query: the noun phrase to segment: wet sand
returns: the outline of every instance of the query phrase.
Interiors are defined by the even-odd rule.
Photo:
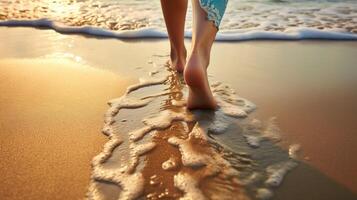
[[[132,80],[118,76],[110,72],[97,69],[65,59],[2,59],[0,63],[0,89],[1,93],[0,104],[0,125],[1,129],[0,152],[0,179],[1,185],[0,193],[1,199],[81,199],[86,193],[90,177],[90,161],[101,149],[106,139],[100,132],[107,100],[122,94],[125,88]]]
[[[317,41],[283,42],[245,42],[236,46],[234,51],[227,51],[223,49],[233,49],[233,44],[216,45],[212,65],[219,66],[212,69],[211,74],[230,83],[238,92],[242,96],[247,98],[257,104],[258,108],[254,114],[262,118],[268,118],[276,115],[279,126],[283,131],[285,139],[291,142],[301,144],[304,157],[307,157],[304,161],[318,170],[328,177],[357,193],[357,179],[350,177],[357,177],[357,159],[355,155],[357,151],[355,145],[357,141],[356,131],[357,109],[357,71],[356,67],[357,61],[357,42]],[[220,57],[224,56],[231,61],[222,63]],[[236,72],[231,74],[226,71]]]
[[[350,198],[357,192],[356,172],[357,160],[355,155],[357,108],[356,80],[357,42],[307,41],[294,42],[262,41],[252,41],[237,43],[216,43],[213,49],[210,73],[217,79],[230,84],[241,96],[254,102],[259,107],[253,114],[262,118],[276,116],[285,141],[302,144],[304,163],[286,177],[282,186],[276,191],[276,199],[301,199],[301,195],[306,199],[334,199],[343,197]],[[36,102],[47,102],[44,109],[32,109],[36,101],[33,93],[1,96],[1,101],[13,105],[1,110],[1,130],[9,130],[1,133],[1,138],[12,138],[1,141],[1,155],[9,162],[1,162],[1,173],[6,183],[0,187],[0,195],[13,199],[15,192],[36,198],[47,198],[55,196],[62,200],[64,196],[71,198],[81,198],[85,192],[89,177],[89,164],[92,157],[101,150],[104,140],[99,131],[102,125],[103,114],[106,108],[105,102],[114,97],[118,97],[128,84],[117,85],[106,78],[108,72],[101,72],[98,82],[109,82],[104,88],[83,77],[81,82],[75,81],[78,90],[66,96],[62,95],[69,87],[64,88],[49,99],[41,99]],[[83,60],[90,65],[112,72],[118,76],[115,80],[121,80],[129,75],[133,77],[140,76],[137,67],[145,68],[148,59],[154,54],[168,54],[168,45],[166,40],[152,41],[121,41],[110,39],[99,39],[73,35],[61,35],[52,31],[18,28],[0,28],[0,38],[7,38],[0,49],[1,58],[12,57],[18,58],[45,57],[66,57],[73,60]],[[0,82],[24,82],[24,79],[15,80],[17,73],[1,66],[1,71],[6,70]],[[61,100],[73,105],[63,112],[59,102],[52,107],[50,102]],[[36,73],[25,73],[35,88],[44,85],[31,81],[37,77]],[[89,86],[81,83],[91,84],[99,88],[90,89],[94,94],[90,97],[83,89]],[[2,94],[11,94],[12,90],[7,85],[1,87]],[[24,122],[15,127],[8,122]],[[53,81],[42,76],[42,83]],[[68,77],[52,76],[61,79],[57,83],[61,82]],[[29,135],[26,130],[30,130],[38,134]],[[25,99],[31,99],[30,102],[19,103]],[[75,73],[79,76],[83,73],[79,70]],[[52,162],[51,166],[46,163],[42,160]],[[51,118],[57,115],[61,120]],[[39,141],[46,147],[38,146]],[[33,141],[28,148],[28,140]],[[56,132],[61,135],[47,134]],[[97,77],[97,73],[92,73],[93,77]],[[33,163],[33,167],[28,167],[29,163]],[[25,135],[30,138],[24,140]]]

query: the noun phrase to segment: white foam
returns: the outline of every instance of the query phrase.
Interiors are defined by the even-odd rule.
[[[130,199],[136,199],[142,194],[143,190],[144,183],[144,179],[141,172],[134,172],[139,160],[139,156],[141,156],[155,148],[156,144],[151,142],[143,144],[138,145],[131,143],[130,146],[130,162],[120,168],[112,169],[105,169],[102,165],[111,155],[115,147],[117,147],[121,142],[114,133],[112,134],[109,141],[105,145],[103,151],[93,159],[92,164],[93,169],[92,174],[92,179],[106,181],[114,183],[120,186],[122,190],[120,194],[119,199],[125,200]],[[88,195],[89,199],[101,199],[98,190],[96,183],[92,181],[89,188]]]
[[[183,199],[192,199],[192,197],[199,198],[204,197],[198,186],[199,181],[207,177],[213,177],[217,176],[224,177],[224,180],[228,183],[234,180],[234,177],[237,177],[239,173],[228,161],[224,159],[222,155],[215,151],[208,142],[206,131],[196,123],[189,135],[187,139],[180,139],[176,137],[172,137],[167,141],[171,144],[178,147],[181,154],[181,159],[183,166],[191,168],[196,170],[197,178],[196,176],[194,180],[191,175],[184,173],[180,173],[174,177],[175,185],[178,189],[182,190],[185,194]],[[231,187],[227,185],[226,187]]]
[[[225,114],[232,117],[245,117],[257,107],[251,102],[243,98],[242,98],[235,94],[235,92],[229,85],[220,83],[221,82],[218,82],[211,85],[213,94],[215,98],[216,99],[220,110]]]
[[[266,126],[263,132],[263,136],[272,140],[276,142],[281,140],[281,133],[280,129],[277,124],[276,121],[276,117],[271,117],[268,121]]]
[[[258,190],[257,188],[256,194],[256,198],[261,200],[265,200],[269,199],[273,197],[273,192],[270,190],[266,188],[259,188]]]
[[[130,147],[130,165],[129,163],[126,167],[126,169],[129,173],[133,173],[139,161],[139,157],[150,151],[156,147],[156,143],[150,142],[148,143],[140,144],[138,145],[134,143],[131,143],[129,149]]]
[[[109,141],[105,144],[102,152],[93,158],[92,163],[92,180],[87,195],[89,199],[102,199],[101,195],[98,191],[98,187],[96,182],[93,180],[101,180],[111,182],[116,184],[120,186],[122,190],[120,194],[119,199],[135,199],[140,196],[143,191],[144,180],[141,173],[133,173],[135,168],[138,163],[139,156],[140,156],[155,148],[156,144],[152,143],[153,142],[139,145],[130,144],[130,163],[120,168],[114,169],[105,169],[102,164],[109,159],[113,152],[115,148],[123,142],[118,135],[111,131],[107,133],[109,137]]]
[[[198,180],[193,177],[190,174],[182,172],[179,172],[178,174],[174,176],[174,183],[175,187],[176,187],[184,192],[184,196],[179,199],[181,200],[206,200],[206,198],[201,191],[198,186]]]
[[[252,147],[256,148],[260,146],[260,142],[264,139],[263,138],[262,136],[252,135],[244,135],[244,137],[245,137],[248,144],[249,145]]]
[[[139,1],[131,0],[125,0],[119,1],[113,0],[79,1],[54,1],[50,2],[37,0],[21,0],[17,1],[3,0],[0,3],[0,26],[21,26],[44,27],[50,28],[62,33],[76,33],[124,39],[131,38],[167,38],[164,20],[160,11],[160,3],[156,1],[148,1],[144,4]],[[284,1],[284,3],[275,3],[271,1],[259,1],[231,0],[224,15],[216,40],[225,41],[251,40],[256,39],[290,40],[311,39],[340,39],[357,40],[356,13],[357,3],[353,1],[337,1],[331,2],[327,0],[309,1]],[[192,21],[192,10],[189,4],[186,20],[186,26],[185,37],[191,37]]]
[[[141,139],[148,133],[153,130],[152,127],[148,126],[143,126],[145,127],[140,128],[129,133],[130,137],[128,138],[133,141],[137,141]]]
[[[155,148],[156,144],[157,143],[150,142],[149,143],[141,144],[134,147],[129,147],[132,148],[135,155],[138,156],[142,155],[150,151],[154,148]]]
[[[143,122],[146,125],[152,127],[152,129],[165,129],[169,127],[172,123],[174,121],[184,121],[189,122],[194,120],[194,116],[190,113],[186,112],[175,112],[171,110],[165,110],[158,113],[158,114],[144,119]]]
[[[172,170],[177,168],[177,160],[175,158],[171,157],[168,159],[168,160],[162,163],[162,168],[165,170]]]
[[[110,134],[109,137],[109,141],[106,143],[105,144],[103,149],[101,153],[94,157],[92,161],[92,166],[97,166],[105,162],[111,155],[114,149],[118,146],[124,141],[120,139],[118,135],[112,134]]]
[[[151,76],[148,78],[140,78],[138,84],[132,85],[131,86],[127,88],[127,94],[128,94],[136,90],[141,88],[164,83],[167,79],[167,76],[161,77],[155,77]]]
[[[152,100],[151,98],[147,98],[143,99],[143,98],[130,97],[126,95],[121,97],[120,98],[109,101],[108,103],[111,107],[109,113],[110,111],[110,116],[115,116],[119,111],[119,110],[124,108],[131,109],[143,107],[150,103]],[[137,87],[140,87],[136,85],[134,85]]]
[[[262,39],[267,40],[292,40],[315,39],[319,39],[342,40],[357,40],[357,34],[344,32],[340,30],[321,30],[313,28],[293,28],[288,31],[283,32],[271,31],[248,31],[243,33],[239,32],[229,31],[231,32],[222,33],[217,35],[216,40],[221,41],[235,41],[256,40]]]
[[[207,163],[208,158],[200,153],[194,150],[194,149],[190,143],[190,141],[182,140],[175,137],[168,139],[168,142],[173,145],[178,146],[182,157],[181,158],[182,162],[184,166],[191,167],[195,168],[205,166]]]
[[[134,174],[123,173],[122,169],[116,170],[110,170],[112,171],[102,169],[100,168],[95,168],[92,173],[92,178],[96,180],[110,181],[111,182],[115,183],[120,186],[122,190],[121,191],[119,198],[119,200],[135,199],[137,198],[142,194],[144,185],[144,179],[141,173],[132,173]],[[98,188],[94,185],[97,183],[93,182],[92,182],[90,187],[89,189],[88,196],[93,198],[94,199],[100,199],[95,195],[98,194],[97,189]]]
[[[260,180],[262,179],[262,175],[261,174],[257,172],[253,172],[251,175],[240,181],[240,184],[243,185],[248,186],[254,184]]]
[[[101,180],[117,184],[121,189],[119,199],[136,199],[143,193],[144,179],[141,172],[136,171],[136,168],[139,163],[139,157],[144,155],[156,147],[156,143],[148,142],[140,144],[136,144],[135,142],[148,132],[160,127],[152,125],[146,126],[141,129],[129,133],[131,139],[129,141],[129,162],[123,164],[120,168],[108,169],[102,165],[112,156],[113,152],[123,141],[113,129],[113,125],[115,122],[114,118],[122,108],[133,109],[143,107],[149,104],[156,96],[138,98],[129,96],[129,93],[140,88],[161,83],[163,83],[166,77],[162,78],[151,77],[150,79],[142,80],[137,84],[131,86],[123,96],[108,102],[110,106],[105,116],[105,122],[102,131],[110,140],[105,144],[102,152],[93,158],[92,163],[92,180],[87,195],[89,199],[102,199],[97,185],[96,180]],[[158,120],[165,120],[171,117],[170,124],[174,120],[182,116],[175,117],[173,113],[172,115],[162,117],[152,121],[152,123],[158,122]],[[169,124],[164,124],[165,126],[169,126]],[[162,126],[163,124],[157,123]]]
[[[244,131],[244,136],[246,140],[247,143],[252,147],[256,148],[260,146],[261,141],[265,140],[269,140],[273,142],[279,142],[281,139],[281,133],[280,129],[277,125],[275,117],[271,117],[264,125],[260,120],[254,119],[248,124]]]
[[[357,34],[346,32],[339,30],[321,30],[314,28],[307,28],[294,28],[284,32],[256,30],[243,32],[239,31],[231,31],[219,32],[216,37],[216,41],[235,41],[258,40],[293,40],[316,39],[341,40],[357,40]],[[114,31],[91,26],[85,26],[79,27],[63,25],[63,24],[46,19],[40,19],[36,20],[12,20],[0,21],[0,26],[38,27],[44,27],[52,29],[60,33],[71,34],[75,33],[91,35],[101,37],[107,37],[121,39],[150,38],[167,38],[168,36],[165,30],[156,28],[141,28],[136,30]],[[185,35],[186,38],[191,38],[192,33],[186,30]]]
[[[142,122],[143,122],[145,126],[129,133],[130,137],[130,140],[135,141],[137,141],[141,139],[148,133],[154,130],[162,130],[170,127],[173,122],[176,121],[181,121],[190,122],[194,120],[194,116],[192,114],[188,113],[182,113],[176,112],[169,110],[164,110],[155,115],[153,115],[143,119]]]
[[[299,144],[293,144],[289,146],[289,157],[293,159],[298,159],[298,154],[301,149],[301,145]]]
[[[216,112],[214,117],[215,117],[212,123],[209,125],[208,130],[211,132],[216,134],[223,133],[227,130],[230,124],[229,120],[227,118],[224,114],[220,112]]]
[[[155,148],[156,144],[152,142],[147,143],[138,145],[133,143],[130,144],[130,162],[120,168],[114,169],[105,169],[102,164],[109,159],[113,152],[115,148],[123,142],[118,135],[113,133],[114,132],[109,132],[109,141],[105,144],[102,152],[93,158],[92,163],[93,170],[92,173],[92,180],[101,180],[111,182],[116,184],[120,186],[122,190],[120,194],[119,199],[135,199],[140,196],[143,191],[144,180],[140,172],[133,173],[138,163],[139,156],[141,156]],[[96,183],[92,181],[87,194],[89,199],[101,199],[98,190]]]
[[[294,161],[290,160],[282,163],[275,164],[268,167],[267,168],[266,170],[268,174],[268,178],[265,182],[266,185],[269,186],[276,187],[280,185],[283,180],[284,176],[291,170],[297,166],[297,163]]]

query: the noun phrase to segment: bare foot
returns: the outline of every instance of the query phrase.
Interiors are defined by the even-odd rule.
[[[186,62],[186,55],[187,57],[186,49],[182,50],[181,52],[173,49],[171,49],[170,57],[171,59],[171,65],[177,72],[181,73],[185,70],[184,69]],[[181,53],[178,53],[179,52]]]
[[[207,69],[209,62],[209,57],[198,53],[192,53],[186,65],[184,72],[184,77],[186,82],[189,87],[189,94],[187,102],[187,109],[211,109],[213,110],[217,108],[217,104],[210,89],[208,81],[207,73]]]

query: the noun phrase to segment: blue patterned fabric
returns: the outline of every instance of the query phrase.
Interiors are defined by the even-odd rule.
[[[201,7],[206,11],[207,15],[207,19],[213,21],[215,25],[217,28],[218,29],[223,16],[226,9],[226,6],[228,2],[228,0],[199,0]]]

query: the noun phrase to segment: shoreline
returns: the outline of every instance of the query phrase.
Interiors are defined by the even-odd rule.
[[[39,29],[44,29],[53,30],[58,33],[63,34],[76,34],[86,36],[91,36],[105,38],[113,38],[122,40],[153,39],[168,39],[167,31],[157,28],[143,28],[135,30],[124,30],[120,32],[101,28],[93,26],[86,26],[78,27],[65,25],[48,19],[39,19],[37,20],[12,20],[0,21],[0,27],[17,27],[21,28],[28,27]],[[276,31],[259,31],[253,30],[245,32],[233,31],[217,32],[216,41],[223,42],[255,41],[263,40],[266,41],[292,41],[315,40],[325,40],[348,41],[357,41],[357,33],[343,32],[331,30],[322,30],[315,28],[296,28],[286,32]],[[190,31],[185,31],[183,36],[187,39],[190,39],[192,34]]]

